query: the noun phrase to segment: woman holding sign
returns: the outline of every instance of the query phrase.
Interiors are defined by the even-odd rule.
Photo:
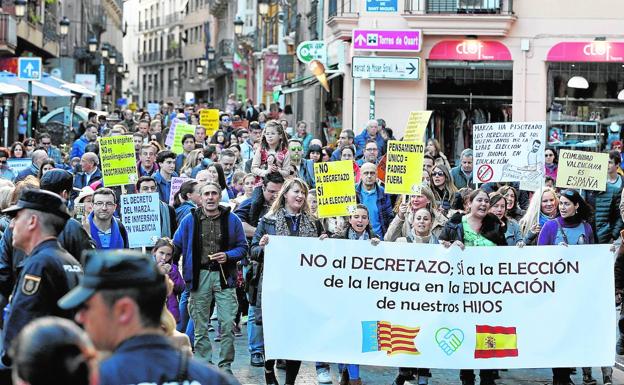
[[[493,214],[489,213],[490,205],[490,199],[488,193],[482,189],[476,189],[469,196],[469,210],[467,214],[457,213],[450,218],[441,234],[439,238],[443,246],[447,248],[453,245],[459,246],[463,250],[465,246],[506,246],[505,231],[498,217]],[[480,372],[480,385],[495,385],[496,370],[492,370],[482,369]],[[473,370],[460,370],[460,379],[463,385],[475,385],[475,375]]]
[[[578,191],[571,189],[561,191],[558,205],[559,209],[559,216],[546,222],[543,226],[539,234],[538,245],[574,245],[591,244],[595,243],[594,233],[591,226],[588,222],[592,216],[592,209],[581,196]],[[568,368],[553,368],[553,385],[572,384],[570,377],[572,369]],[[587,368],[583,368],[583,384],[596,384],[596,380],[593,379],[591,367]],[[611,383],[612,367],[602,367],[603,383]]]
[[[259,262],[261,271],[263,270],[264,254],[264,248],[269,242],[269,235],[304,237],[318,237],[323,233],[319,222],[310,214],[307,198],[308,188],[304,181],[298,178],[294,178],[286,181],[268,212],[261,219],[256,229],[251,245],[251,259]],[[286,360],[286,385],[294,385],[302,361]],[[278,385],[275,373],[275,360],[266,360],[265,365],[265,379],[267,385]],[[261,325],[262,321],[261,301],[262,295],[262,276],[261,274],[256,301],[256,323]]]

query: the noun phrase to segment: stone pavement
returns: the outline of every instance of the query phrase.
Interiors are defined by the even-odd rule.
[[[246,326],[243,326],[243,337],[235,337],[236,358],[232,368],[235,375],[242,385],[264,385],[263,368],[252,367],[249,363],[250,356],[247,349],[247,339]],[[498,385],[539,385],[551,383],[552,373],[550,369],[518,369],[500,372],[501,379],[496,381]],[[361,378],[365,385],[391,385],[397,372],[396,368],[386,367],[361,366]],[[458,378],[459,370],[449,370],[433,369],[429,384],[440,385],[450,385],[461,384]],[[302,366],[296,384],[299,385],[317,385],[314,363],[306,362]],[[613,374],[613,385],[624,385],[624,372],[616,367]],[[573,380],[576,385],[582,384],[581,369],[579,367]],[[333,384],[338,385],[337,365],[332,365],[331,372],[334,380]],[[599,384],[602,384],[600,368],[594,368],[593,373]],[[278,379],[282,385],[286,371],[278,370]],[[415,381],[410,385],[416,385]],[[215,358],[218,357],[215,351]]]

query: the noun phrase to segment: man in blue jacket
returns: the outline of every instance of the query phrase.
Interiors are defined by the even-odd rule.
[[[361,169],[361,181],[356,186],[356,193],[357,201],[367,207],[369,212],[370,223],[376,235],[383,238],[394,216],[392,208],[391,200],[382,187],[377,184],[377,167],[371,163],[364,163]]]
[[[98,133],[98,127],[95,125],[88,125],[86,129],[84,134],[77,139],[73,144],[70,156],[70,159],[76,157],[81,158],[84,153],[85,153],[85,149],[88,144],[96,141]]]
[[[362,157],[367,142],[372,139],[376,142],[380,154],[385,153],[385,141],[379,132],[379,125],[377,121],[373,119],[368,121],[366,128],[360,134],[355,137],[356,153],[356,160]]]
[[[234,360],[234,337],[232,331],[238,306],[236,296],[237,262],[246,256],[248,246],[242,224],[239,218],[231,212],[229,207],[223,207],[219,205],[222,189],[217,183],[208,182],[200,188],[201,200],[201,208],[194,209],[182,221],[174,236],[174,243],[177,252],[182,251],[184,279],[191,291],[189,303],[190,314],[195,326],[194,340],[195,344],[195,357],[209,363],[212,363],[212,346],[208,332],[208,325],[210,321],[212,299],[214,298],[217,309],[217,316],[221,326],[221,346],[218,367],[231,374],[231,365]]]

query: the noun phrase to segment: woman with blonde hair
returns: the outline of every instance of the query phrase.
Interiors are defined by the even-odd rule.
[[[305,182],[298,178],[286,180],[272,205],[266,215],[262,217],[256,229],[251,245],[251,259],[257,261],[262,267],[264,260],[264,248],[269,242],[269,236],[274,235],[300,237],[309,237],[318,238],[322,233],[322,228],[319,222],[310,212],[307,199],[308,193],[308,188]],[[286,385],[294,385],[302,361],[286,360]],[[265,360],[265,380],[267,385],[278,384],[275,374],[275,360]],[[261,325],[262,321],[262,275],[259,280],[256,302],[256,324]]]
[[[194,150],[190,151],[185,160],[180,170],[180,177],[191,177],[192,172],[193,168],[202,162],[204,158],[203,150],[199,149]]]
[[[447,219],[445,216],[438,212],[438,206],[432,191],[427,185],[421,186],[420,194],[411,195],[408,200],[407,196],[397,200],[397,205],[395,209],[396,214],[389,226],[384,237],[385,241],[393,242],[399,238],[407,238],[412,231],[415,213],[422,208],[426,208],[430,210],[433,216],[431,230],[434,235],[439,235],[442,230]]]
[[[539,234],[544,224],[549,220],[556,218],[559,214],[558,210],[559,200],[554,189],[547,187],[543,189],[541,194],[537,193],[533,195],[525,214],[519,221],[520,229],[527,245],[535,245]]]
[[[458,191],[454,184],[453,180],[448,167],[437,163],[432,169],[430,186],[437,204],[445,215],[450,208],[453,199],[456,192]]]

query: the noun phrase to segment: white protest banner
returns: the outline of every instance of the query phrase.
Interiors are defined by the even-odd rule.
[[[473,178],[475,183],[524,181],[533,181],[539,178],[544,179],[544,155],[546,126],[545,122],[507,122],[505,123],[497,123],[477,124],[473,125],[473,139],[474,167]]]
[[[153,246],[158,238],[161,236],[159,194],[157,193],[143,193],[139,194],[121,195],[120,199],[121,203],[121,212],[122,222],[128,233],[129,244],[130,248],[147,247]]]
[[[517,247],[468,247],[463,251],[455,246],[447,249],[440,245],[381,242],[377,247],[366,241],[271,236],[265,250],[262,294],[263,326],[267,359],[279,358],[308,361],[337,362],[380,366],[459,369],[534,368],[612,366],[615,354],[613,257],[608,245]]]
[[[183,183],[193,178],[181,177],[172,177],[171,182],[171,188],[170,195],[169,204],[173,206],[174,205],[174,201],[175,195],[180,189]]]
[[[609,154],[569,150],[561,150],[559,156],[559,161],[556,184],[556,187],[565,188],[570,188],[601,191],[605,191],[607,187],[607,171],[609,160]]]
[[[19,172],[23,171],[23,170],[31,167],[32,165],[32,159],[30,158],[10,158],[7,160],[7,164],[15,173],[15,175],[19,174]]]

